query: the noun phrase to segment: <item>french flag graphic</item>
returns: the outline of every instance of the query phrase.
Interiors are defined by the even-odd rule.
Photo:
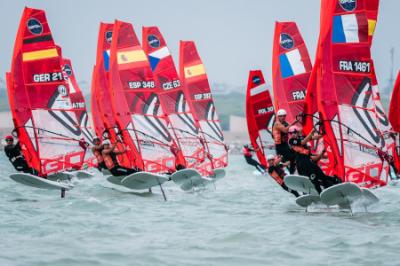
[[[170,53],[168,48],[166,47],[162,47],[164,48],[159,49],[156,51],[149,54],[148,56],[152,71],[153,70],[157,67],[158,64],[162,59],[167,57],[170,56]]]
[[[301,74],[306,73],[306,68],[302,59],[302,57],[299,49],[295,49],[293,50],[288,52],[280,55],[279,59],[280,61],[281,72],[282,78],[286,78]]]
[[[333,21],[332,43],[353,43],[368,42],[368,21],[365,14],[347,14],[345,15],[334,16]]]
[[[104,65],[105,71],[109,71],[110,59],[110,50],[105,50],[104,52],[103,50],[103,55]]]

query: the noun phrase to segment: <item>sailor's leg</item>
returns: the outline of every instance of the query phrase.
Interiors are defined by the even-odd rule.
[[[282,183],[281,187],[288,192],[294,195],[296,198],[300,196],[298,192],[294,190],[289,189],[284,183]]]

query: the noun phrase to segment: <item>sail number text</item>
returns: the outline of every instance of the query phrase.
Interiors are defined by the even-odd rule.
[[[63,81],[64,79],[62,72],[55,72],[51,73],[33,74],[33,81],[36,83],[41,83],[59,81]]]
[[[343,61],[339,61],[339,68],[341,71],[350,72],[371,73],[370,72],[371,70],[371,66],[370,62],[354,61],[349,61],[341,60]]]

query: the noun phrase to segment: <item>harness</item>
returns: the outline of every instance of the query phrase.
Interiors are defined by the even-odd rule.
[[[103,157],[105,164],[109,170],[110,169],[111,169],[115,167],[116,165],[116,157],[114,153],[112,152],[110,153],[103,156]]]
[[[96,158],[97,162],[100,163],[104,161],[104,159],[102,153],[101,154],[102,149],[100,148],[101,149],[97,148],[93,148],[93,153]]]

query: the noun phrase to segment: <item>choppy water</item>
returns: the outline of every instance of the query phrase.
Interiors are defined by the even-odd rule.
[[[67,193],[66,199],[60,199],[58,192],[33,189],[13,182],[7,175],[13,170],[2,154],[0,160],[0,172],[2,176],[0,183],[0,265],[195,265],[325,265],[329,264],[344,265],[400,265],[400,191],[400,187],[388,187],[375,191],[382,201],[368,213],[358,212],[352,218],[349,214],[316,211],[312,213],[306,213],[294,204],[294,197],[276,186],[271,179],[253,174],[253,169],[245,165],[244,160],[240,156],[232,157],[227,177],[218,183],[215,191],[213,187],[199,193],[183,193],[172,183],[165,186],[168,202],[164,202],[158,189],[152,194],[137,195],[126,190],[118,190],[100,175],[89,180],[79,180],[73,190]]]

